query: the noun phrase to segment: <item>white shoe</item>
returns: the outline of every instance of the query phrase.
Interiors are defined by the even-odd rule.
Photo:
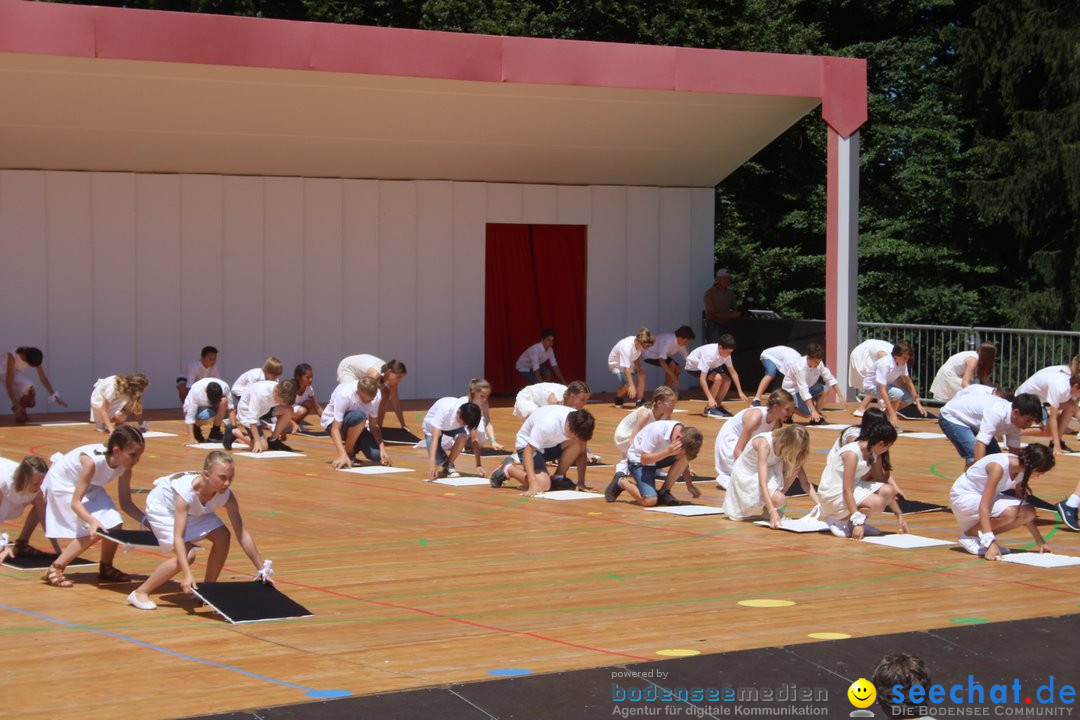
[[[828,520],[827,523],[830,531],[834,536],[842,538],[851,538],[851,524],[849,520],[836,521]]]
[[[152,601],[140,601],[137,597],[135,591],[132,591],[127,597],[128,603],[140,610],[155,610],[158,606]]]
[[[977,538],[969,536],[961,536],[957,541],[960,546],[967,552],[976,556],[983,556],[985,553],[985,549],[981,547]]]
[[[729,479],[725,478],[718,477],[716,480],[716,484],[717,488],[725,491],[728,489]]]
[[[863,417],[864,415],[864,411],[858,409],[854,411],[853,410],[852,415],[856,417]]]

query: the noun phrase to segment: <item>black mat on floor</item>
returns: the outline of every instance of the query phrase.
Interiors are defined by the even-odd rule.
[[[95,533],[101,537],[121,545],[136,547],[158,548],[159,544],[153,532],[148,530],[133,530],[117,529],[108,532],[100,530]]]
[[[949,511],[948,507],[944,506],[900,497],[898,503],[903,514],[916,514],[940,511]]]
[[[329,437],[329,430],[319,430],[304,428],[302,428],[296,433],[303,436],[314,437]]]
[[[2,564],[7,567],[20,570],[34,570],[45,569],[55,561],[59,556],[59,554],[49,553],[44,555],[36,557],[19,557],[6,559]],[[97,563],[81,558],[77,558],[68,564],[68,568],[75,567],[96,565]]]
[[[225,582],[200,583],[194,593],[232,624],[240,623],[308,617],[313,615],[310,611],[281,593],[275,586],[257,581]]]
[[[1056,512],[1056,507],[1055,505],[1044,500],[1033,494],[1032,494],[1027,498],[1027,502],[1037,508],[1051,512]],[[1011,489],[1003,492],[1004,495],[1016,496],[1015,491]]]
[[[925,415],[920,414],[917,407],[913,404],[898,411],[898,415],[906,419],[917,420],[938,420],[937,416],[927,410]]]
[[[786,497],[801,497],[808,496],[808,494],[802,487],[800,483],[797,481],[790,485],[785,493]],[[813,485],[816,491],[818,485]]]
[[[399,444],[415,444],[421,439],[412,433],[401,428],[391,428],[383,427],[382,432],[383,438],[385,442]]]
[[[1016,711],[1007,715],[1027,715],[1028,708],[1040,709],[1044,715],[1067,716],[1072,703],[1038,704],[1037,691],[1053,679],[1056,695],[1065,684],[1075,687],[1075,638],[1080,631],[1080,615],[989,624],[956,625],[944,629],[821,642],[520,677],[269,708],[204,717],[215,720],[342,720],[361,717],[388,720],[496,719],[563,720],[621,717],[721,718],[795,716],[848,717],[853,709],[847,698],[847,687],[858,678],[870,678],[881,657],[905,651],[918,656],[927,664],[933,684],[961,686],[965,701],[970,681],[983,687],[983,701],[958,705],[949,701],[929,708],[929,714],[972,716],[972,706],[989,708],[979,715],[996,716],[989,692],[994,684],[1007,685],[1009,703],[996,707]],[[731,693],[731,700],[708,700],[708,694]],[[878,719],[888,718],[876,703],[870,708]],[[1019,703],[1011,703],[1015,681],[1019,681]],[[808,694],[814,699],[788,701],[786,697]],[[683,640],[677,646],[692,649],[695,640]],[[705,699],[692,699],[695,690]],[[361,676],[356,689],[363,692]]]
[[[491,457],[495,456],[502,457],[508,456],[512,454],[512,452],[507,450],[495,450],[489,447],[485,447],[481,449],[481,455],[484,457]]]

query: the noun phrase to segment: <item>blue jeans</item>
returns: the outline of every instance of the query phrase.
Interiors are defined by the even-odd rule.
[[[534,474],[547,473],[547,462],[555,463],[557,468],[558,461],[562,453],[562,445],[557,445],[549,448],[545,448],[542,452],[534,452],[533,456]],[[523,462],[524,448],[516,448],[517,455]]]
[[[795,399],[796,408],[799,413],[803,415],[811,415],[810,409],[800,394],[796,394]],[[815,400],[825,391],[825,384],[818,382],[808,388],[812,399]]]
[[[939,416],[938,423],[943,432],[952,443],[960,456],[968,463],[973,463],[975,459],[976,433],[967,426],[952,422]],[[991,454],[1001,452],[996,439],[992,439],[987,448],[987,454]]]
[[[910,393],[894,384],[890,384],[887,389],[889,399],[894,403],[902,400],[906,405],[911,403],[915,400]],[[866,390],[864,386],[864,394],[868,395],[875,398],[879,398],[880,393],[876,384],[872,390]]]
[[[435,456],[436,466],[448,463],[448,457],[446,453],[443,449],[440,443],[436,449]],[[450,430],[442,430],[442,436],[454,438],[466,432],[464,426]],[[433,440],[433,436],[429,433],[425,433],[426,447],[430,450]]]
[[[634,463],[629,463],[628,470],[628,474],[634,478],[637,484],[639,491],[643,498],[658,497],[658,492],[655,486],[655,476],[658,469],[669,467],[674,464],[677,456],[670,456],[665,458],[655,465],[642,465]]]
[[[216,414],[216,409],[208,406],[200,406],[197,411],[196,417],[196,421],[207,421],[213,419]]]
[[[378,444],[370,430],[365,428],[358,437],[352,448],[347,448],[348,453],[355,455],[360,452],[370,460],[378,462],[382,459]],[[339,431],[344,442],[350,428],[367,422],[368,416],[364,411],[355,410],[345,414]]]

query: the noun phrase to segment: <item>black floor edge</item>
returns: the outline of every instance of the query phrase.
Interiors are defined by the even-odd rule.
[[[828,641],[572,671],[516,677],[203,716],[207,720],[332,720],[362,718],[414,720],[514,720],[569,720],[612,717],[721,718],[794,716],[849,717],[854,708],[847,698],[848,685],[860,677],[869,679],[882,656],[899,652],[915,653],[927,663],[934,683],[946,686],[961,685],[962,705],[949,701],[929,707],[934,717],[1071,717],[1077,703],[1061,701],[1063,685],[1080,685],[1077,669],[1080,614],[1059,617],[957,626],[942,629]],[[904,612],[884,598],[866,614]],[[996,704],[990,694],[993,685],[1006,685],[1008,702]],[[1054,702],[1042,704],[1052,677]],[[869,708],[878,719],[888,717],[876,703]],[[1007,598],[1020,605],[1022,598]]]

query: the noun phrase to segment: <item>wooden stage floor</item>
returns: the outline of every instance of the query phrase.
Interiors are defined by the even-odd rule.
[[[522,671],[542,673],[661,660],[665,657],[814,642],[816,633],[835,633],[855,637],[1076,613],[1080,600],[1077,568],[1041,569],[987,562],[950,547],[898,550],[819,535],[797,535],[725,520],[722,516],[677,517],[598,499],[567,502],[523,498],[517,490],[435,485],[422,481],[423,451],[395,445],[396,464],[413,472],[363,476],[330,470],[331,444],[327,438],[295,437],[288,442],[307,457],[271,460],[239,458],[235,487],[245,519],[263,554],[274,561],[279,588],[316,614],[309,619],[230,626],[168,585],[155,612],[140,612],[125,603],[132,584],[97,586],[95,570],[70,569],[75,589],[55,589],[42,584],[39,572],[0,568],[0,640],[4,651],[2,705],[23,719],[68,716],[102,718],[122,713],[137,718],[176,717],[304,702],[332,690],[360,695],[481,680]],[[898,479],[910,498],[943,504],[962,463],[945,440],[901,436],[892,453]],[[179,435],[150,439],[132,486],[145,492],[159,475],[200,467],[204,452],[181,445],[183,429],[178,411],[152,414],[152,429]],[[30,452],[45,456],[104,438],[84,424],[75,426],[0,427],[0,456],[17,459]],[[1074,487],[1080,469],[1080,457],[1064,457],[1033,489],[1054,503]],[[697,415],[703,403],[684,400],[677,418],[704,429],[707,442],[694,466],[706,478],[712,474],[712,441],[722,422]],[[909,515],[913,533],[952,540],[959,533],[950,513]],[[1055,552],[1080,555],[1080,535],[1062,531],[1053,513],[1040,512],[1040,525]],[[594,403],[598,424],[593,449],[611,459],[613,429],[623,411]],[[813,428],[809,475],[816,481],[836,430]],[[157,553],[134,550],[116,559],[123,571],[145,576],[161,561]],[[250,577],[250,565],[235,541],[224,579]],[[510,441],[518,426],[507,407],[492,412],[500,439]],[[719,504],[723,493],[706,479],[700,504]],[[590,487],[602,492],[613,470],[590,470]],[[751,598],[790,601],[782,607],[750,607],[738,604]],[[906,431],[936,432],[934,422],[905,422]],[[1005,537],[1014,549],[1030,544],[1022,529]],[[418,405],[406,417],[416,431],[423,413]],[[837,424],[854,420],[839,409],[826,415]],[[796,516],[810,507],[806,497],[790,503]],[[875,524],[890,532],[895,523],[887,516]],[[39,528],[34,543],[46,547]]]

